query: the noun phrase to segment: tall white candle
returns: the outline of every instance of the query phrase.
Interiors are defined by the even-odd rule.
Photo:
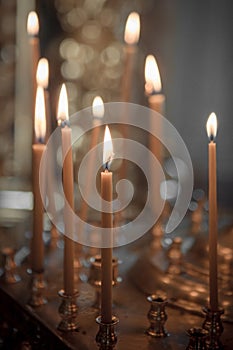
[[[44,210],[41,195],[39,183],[39,172],[41,159],[46,146],[44,144],[44,139],[46,131],[45,107],[44,96],[44,92],[42,88],[38,86],[36,95],[35,116],[35,121],[34,126],[37,143],[32,145],[32,175],[33,191],[34,199],[33,222],[33,234],[31,244],[31,262],[33,271],[39,273],[43,271],[44,265],[44,254],[43,231],[43,216]]]
[[[209,226],[209,302],[211,311],[218,311],[218,275],[217,266],[218,262],[217,249],[217,235],[218,231],[217,224],[217,187],[216,164],[216,146],[215,139],[217,132],[217,119],[215,114],[211,113],[208,119],[206,127],[207,127],[207,133],[210,141],[208,146],[209,162]]]
[[[73,295],[74,291],[74,243],[71,238],[74,231],[74,224],[69,207],[74,211],[73,183],[74,185],[73,172],[72,147],[71,138],[71,128],[69,127],[68,106],[68,101],[66,89],[63,83],[61,90],[59,100],[58,109],[58,113],[57,117],[58,121],[61,126],[62,145],[63,165],[63,186],[65,198],[64,217],[64,257],[63,261],[64,289],[65,294],[69,295]],[[69,236],[68,238],[67,233]]]

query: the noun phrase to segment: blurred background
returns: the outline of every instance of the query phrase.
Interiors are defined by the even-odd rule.
[[[231,153],[233,149],[232,93],[233,89],[233,40],[232,1],[228,0],[223,1],[213,0],[198,1],[164,0],[40,0],[35,2],[31,0],[1,0],[0,5],[0,103],[1,117],[0,140],[0,190],[13,189],[29,189],[31,169],[31,142],[32,118],[29,100],[30,94],[29,47],[26,26],[28,13],[35,8],[39,16],[40,28],[39,35],[41,46],[41,56],[47,58],[50,66],[49,89],[51,98],[52,126],[56,126],[55,118],[58,93],[61,82],[66,82],[68,90],[70,115],[86,107],[91,106],[94,96],[101,95],[104,102],[121,101],[121,83],[124,70],[124,32],[126,19],[131,11],[138,11],[141,19],[141,28],[136,65],[133,77],[131,101],[146,106],[147,102],[144,93],[144,63],[146,55],[151,54],[156,56],[162,80],[163,92],[166,96],[166,118],[175,126],[185,142],[190,153],[193,164],[195,179],[195,188],[202,188],[207,192],[207,159],[208,139],[206,133],[206,120],[213,110],[218,116],[217,154],[218,160],[218,185],[219,201],[223,208],[231,208],[233,204],[233,165]]]

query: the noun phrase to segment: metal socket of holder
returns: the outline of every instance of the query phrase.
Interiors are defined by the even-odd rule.
[[[158,294],[154,294],[147,297],[147,300],[150,304],[150,308],[148,313],[147,316],[150,323],[150,326],[146,331],[147,334],[153,337],[160,338],[165,337],[169,335],[164,326],[168,318],[166,313],[165,308],[168,303],[168,301],[165,295],[157,293]]]

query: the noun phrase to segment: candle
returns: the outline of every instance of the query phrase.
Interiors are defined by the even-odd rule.
[[[36,90],[37,89],[36,78],[37,65],[39,60],[40,54],[39,37],[38,39],[39,27],[39,23],[37,13],[33,11],[29,13],[27,23],[27,30],[29,37],[29,42],[31,61],[31,69],[32,89],[32,105],[34,109],[35,104]],[[34,141],[34,136],[33,139]]]
[[[91,137],[91,142],[90,149],[92,149],[97,145],[98,141],[100,128],[99,127],[101,124],[101,119],[103,118],[104,114],[104,106],[102,98],[100,96],[96,96],[93,101],[92,107],[93,115],[93,127]],[[92,179],[91,175],[92,175],[94,171],[93,167],[95,158],[98,155],[93,150],[90,156],[89,163],[87,171],[87,176],[85,184],[84,197],[82,201],[80,213],[80,216],[83,221],[86,221],[88,212],[88,205],[86,201],[86,198],[88,198],[90,194],[89,192],[91,180]]]
[[[125,60],[124,67],[125,67],[123,76],[122,81],[122,94],[121,98],[123,102],[129,102],[130,98],[132,81],[132,75],[135,62],[137,51],[137,47],[136,45],[139,39],[140,33],[140,18],[137,12],[132,12],[127,19],[125,28],[124,39],[126,43],[125,48]]]
[[[148,97],[149,107],[153,110],[163,115],[164,111],[165,100],[165,96],[161,92],[162,87],[160,75],[159,71],[158,66],[155,59],[151,54],[146,57],[145,68],[145,92]],[[153,210],[156,214],[160,198],[160,186],[161,182],[160,175],[159,171],[151,173],[152,178],[152,189],[154,201],[153,202]],[[163,160],[163,153],[162,155],[163,147],[161,141],[150,133],[149,140],[149,146],[151,151],[157,159],[162,166]],[[152,114],[150,118],[151,128],[156,131],[158,136],[162,134],[162,121],[158,119]]]
[[[210,141],[208,146],[209,160],[209,302],[211,311],[218,311],[218,300],[217,261],[217,203],[217,192],[216,169],[216,143],[214,142],[217,132],[217,119],[215,114],[211,113],[206,124],[207,132]]]
[[[73,184],[74,183],[73,176],[73,168],[71,136],[71,130],[69,126],[68,105],[68,101],[66,88],[64,84],[63,84],[61,89],[59,98],[57,120],[58,118],[58,124],[61,125],[62,148],[63,162],[63,187],[65,196],[64,213],[64,257],[63,261],[64,267],[63,271],[64,275],[64,291],[66,295],[73,295],[74,291],[74,243],[70,236],[72,236],[74,229],[74,225],[69,207],[74,211]]]
[[[104,143],[103,158],[103,163],[106,171],[101,172],[101,196],[103,200],[107,201],[107,209],[103,203],[102,212],[102,228],[108,228],[106,237],[104,234],[108,248],[102,248],[101,251],[101,313],[101,318],[102,322],[107,323],[112,323],[112,249],[111,245],[112,239],[112,229],[113,225],[111,209],[112,209],[112,172],[109,171],[109,167],[112,159],[113,153],[112,143],[111,136],[108,126],[106,126],[105,131]]]
[[[148,100],[150,108],[163,115],[164,111],[165,100],[165,96],[161,93],[162,87],[160,75],[157,63],[155,58],[153,55],[149,55],[146,57],[145,70],[145,90],[147,97],[148,95]]]
[[[37,85],[42,86],[44,90],[45,100],[46,120],[46,141],[47,141],[51,133],[51,121],[50,104],[49,93],[48,89],[49,77],[49,67],[48,60],[45,58],[41,58],[38,63],[37,69],[36,76]]]
[[[43,206],[40,190],[39,181],[39,171],[41,159],[43,153],[45,149],[44,140],[46,130],[45,107],[44,96],[44,92],[42,88],[38,86],[36,95],[35,116],[35,122],[34,124],[37,143],[32,145],[32,179],[34,200],[33,223],[33,234],[31,244],[31,262],[33,271],[39,273],[43,271],[44,261],[44,254],[43,231],[43,215],[44,211]]]

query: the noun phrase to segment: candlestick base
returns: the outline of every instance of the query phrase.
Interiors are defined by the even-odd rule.
[[[101,257],[100,255],[96,255],[90,258],[91,267],[90,270],[89,282],[95,287],[96,291],[96,296],[95,301],[93,306],[97,308],[98,310],[100,307],[100,299],[101,279]],[[119,258],[113,257],[112,260],[113,278],[112,283],[113,287],[115,286],[122,281],[122,279],[118,274],[118,265],[122,262],[117,259]]]
[[[169,335],[165,328],[164,329],[164,325],[167,320],[167,315],[165,311],[165,308],[168,302],[167,298],[164,294],[156,293],[158,294],[151,295],[147,297],[148,302],[151,304],[150,309],[147,315],[148,319],[150,323],[150,326],[146,331],[147,334],[153,337],[160,338],[165,337]]]
[[[206,344],[206,340],[208,335],[208,331],[202,328],[189,328],[191,329],[187,330],[187,334],[189,337],[189,343],[187,347],[186,346],[186,350],[207,350]]]
[[[206,315],[205,320],[202,326],[203,328],[204,329],[208,331],[208,335],[206,341],[206,348],[212,350],[219,350],[223,349],[223,346],[220,340],[220,337],[224,330],[221,319],[221,315],[224,313],[224,309],[220,309],[216,311],[212,311],[208,308],[204,306],[203,310]]]
[[[2,249],[3,261],[3,265],[4,267],[2,271],[2,275],[1,277],[6,284],[13,284],[18,282],[22,280],[21,279],[20,276],[14,273],[15,267],[16,269],[16,264],[14,260],[15,250],[12,248],[7,247],[7,248]]]
[[[57,294],[61,297],[62,301],[58,310],[60,315],[62,319],[58,326],[58,330],[65,332],[75,331],[78,330],[78,319],[77,321],[78,307],[76,301],[76,299],[78,295],[78,291],[76,291],[71,295],[69,295],[65,294],[64,290],[60,290]]]
[[[29,305],[33,307],[37,307],[43,305],[47,303],[47,299],[44,296],[44,291],[47,285],[47,284],[44,279],[44,275],[41,271],[41,273],[32,272],[31,289],[31,296],[28,303],[29,303]]]
[[[117,336],[115,331],[115,327],[119,320],[117,317],[113,316],[112,318],[112,322],[110,323],[105,323],[101,321],[101,316],[100,316],[96,318],[96,321],[99,325],[99,330],[96,336],[96,341],[100,349],[101,350],[113,350],[117,342]]]

